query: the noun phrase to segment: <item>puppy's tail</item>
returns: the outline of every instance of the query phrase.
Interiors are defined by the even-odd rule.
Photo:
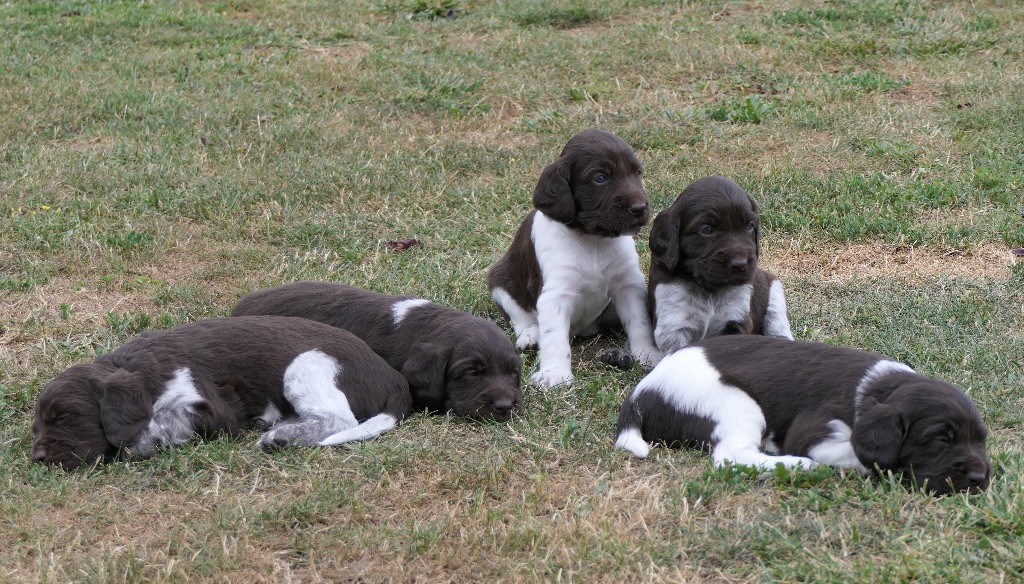
[[[643,438],[641,430],[642,426],[642,415],[636,403],[635,393],[626,399],[622,406],[617,424],[615,447],[627,450],[639,458],[647,458],[650,448]]]

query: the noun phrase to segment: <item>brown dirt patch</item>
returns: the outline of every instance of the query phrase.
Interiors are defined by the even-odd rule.
[[[853,244],[841,247],[808,249],[794,240],[788,244],[773,244],[771,254],[763,264],[782,278],[813,278],[839,282],[866,279],[885,278],[900,281],[915,281],[945,278],[968,280],[1006,279],[1016,259],[1010,249],[1002,245],[986,244],[969,251],[943,251],[913,246],[890,244]]]

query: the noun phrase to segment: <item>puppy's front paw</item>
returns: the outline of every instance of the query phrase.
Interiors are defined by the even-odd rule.
[[[602,362],[609,365],[620,369],[627,370],[631,368],[636,364],[637,360],[627,349],[619,348],[603,349],[598,355],[598,359]]]
[[[287,438],[283,436],[278,436],[277,432],[272,430],[267,432],[262,435],[258,442],[258,446],[265,452],[270,452],[282,449],[288,446],[289,442]]]
[[[524,352],[530,350],[536,350],[538,347],[539,331],[536,326],[532,326],[523,331],[522,333],[517,335],[515,346],[519,352]]]
[[[559,370],[541,370],[534,373],[531,377],[531,383],[536,386],[542,389],[548,389],[562,385],[571,385],[574,380],[573,374],[567,370]]]

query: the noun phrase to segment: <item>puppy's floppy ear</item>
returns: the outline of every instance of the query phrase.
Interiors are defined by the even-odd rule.
[[[447,397],[446,386],[446,373],[449,356],[442,346],[434,343],[422,342],[411,347],[409,351],[410,356],[401,367],[401,372],[407,379],[415,401],[418,405],[425,405],[431,409],[441,411]]]
[[[680,221],[680,213],[671,208],[658,214],[654,220],[649,238],[649,245],[652,255],[656,257],[672,272],[681,261],[681,254],[679,237]]]
[[[539,180],[534,192],[534,206],[552,219],[564,223],[568,223],[575,219],[576,214],[575,203],[570,183],[571,164],[562,156],[544,169]]]
[[[873,397],[865,397],[860,404],[860,414],[854,425],[851,440],[855,454],[868,468],[875,465],[884,470],[897,468],[900,451],[908,430],[906,421],[897,409],[891,405],[877,402]]]
[[[101,393],[99,401],[101,423],[108,441],[116,447],[127,447],[146,427],[152,415],[152,405],[146,392],[143,380],[139,374],[119,369],[112,373],[99,383]]]
[[[755,231],[754,235],[755,239],[755,252],[758,258],[760,254],[760,221],[759,218],[755,226]],[[758,207],[755,201],[747,194],[751,208],[755,215],[759,215]]]

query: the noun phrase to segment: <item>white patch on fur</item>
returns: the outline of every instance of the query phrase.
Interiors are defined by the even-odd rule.
[[[859,415],[860,407],[863,396],[868,387],[887,375],[895,373],[914,373],[913,369],[902,363],[886,359],[878,361],[867,370],[856,387],[854,401],[854,415],[856,420]]]
[[[654,290],[657,319],[654,335],[658,348],[667,355],[702,339],[720,335],[730,321],[744,322],[749,314],[753,285],[748,283],[724,288],[710,292],[692,283],[684,282],[659,283]]]
[[[284,375],[284,396],[292,405],[300,417],[316,414],[328,414],[338,418],[343,423],[351,427],[357,423],[344,393],[337,387],[336,380],[341,371],[341,365],[335,358],[318,350],[310,350],[297,356],[286,369]]]
[[[764,335],[785,338],[792,340],[794,339],[789,322],[787,305],[782,283],[779,279],[774,279],[770,286],[768,303],[764,320]]]
[[[643,438],[640,431],[635,428],[630,428],[621,432],[617,438],[614,446],[628,451],[640,458],[646,458],[651,448]]]
[[[354,427],[358,424],[345,395],[337,385],[337,379],[341,371],[341,365],[335,358],[318,350],[310,350],[297,356],[285,370],[283,381],[284,386],[283,393],[297,413],[297,420],[279,424],[261,436],[260,443],[264,448],[288,445],[310,446],[318,444],[323,438]]]
[[[538,345],[539,333],[536,312],[527,311],[520,307],[503,288],[497,287],[491,291],[491,297],[507,314],[516,336],[516,348],[521,352]]]
[[[398,426],[398,420],[392,415],[386,413],[382,413],[368,419],[354,427],[336,433],[320,440],[319,446],[329,446],[341,444],[348,442],[373,438]]]
[[[740,389],[722,382],[719,371],[713,367],[701,347],[689,347],[670,354],[638,385],[631,400],[644,391],[656,391],[679,411],[708,419],[715,425],[710,437],[713,444],[712,457],[717,467],[729,464],[749,465],[764,470],[769,470],[780,464],[788,468],[798,467],[811,468],[817,463],[808,458],[793,456],[772,456],[761,451],[766,424],[762,409],[748,394]]]
[[[543,284],[532,319],[523,318],[517,324],[513,312],[503,305],[517,331],[528,331],[532,321],[539,326],[538,340],[540,369],[530,380],[542,387],[551,387],[572,378],[570,339],[593,324],[613,299],[628,338],[631,352],[643,365],[654,366],[662,357],[654,343],[650,319],[647,311],[645,279],[639,267],[639,256],[632,236],[602,237],[579,233],[539,212],[534,215],[531,236],[540,270]],[[509,297],[506,303],[514,304]]]
[[[430,301],[422,298],[414,298],[397,301],[392,305],[393,323],[396,328],[400,326],[410,310],[414,308],[430,304]]]
[[[762,445],[762,450],[768,454],[777,455],[781,452],[781,449],[775,440],[775,436],[774,432],[769,432],[765,438]]]
[[[816,462],[822,464],[845,468],[851,468],[863,475],[871,474],[869,469],[863,465],[857,457],[851,442],[852,429],[840,419],[834,419],[828,422],[827,426],[832,432],[830,436],[809,449],[808,456]]]
[[[195,384],[190,370],[186,366],[176,370],[172,378],[166,382],[164,390],[154,404],[152,416],[146,429],[137,436],[128,450],[131,457],[144,458],[154,455],[157,448],[183,444],[191,439],[195,434],[193,426],[193,417],[196,406],[204,401]]]
[[[263,414],[262,414],[257,418],[264,422],[267,427],[272,426],[283,418],[283,414],[273,403],[269,403]]]

